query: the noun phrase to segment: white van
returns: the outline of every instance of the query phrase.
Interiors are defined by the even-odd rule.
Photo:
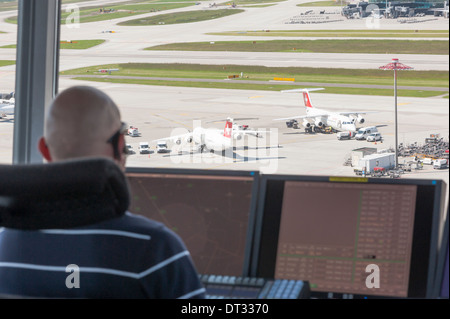
[[[355,139],[358,140],[365,140],[369,135],[378,131],[376,126],[370,126],[372,127],[368,127],[360,128],[357,132],[355,136]]]
[[[133,148],[130,144],[126,144],[127,154],[134,154],[135,152],[133,149]]]
[[[149,144],[148,142],[140,142],[139,145],[139,150],[140,154],[145,154],[150,153]]]
[[[157,141],[156,148],[157,148],[157,152],[160,153],[165,153],[169,151],[167,144],[167,142],[165,141]]]
[[[381,133],[377,132],[373,133],[369,134],[366,139],[368,142],[372,142],[381,141],[382,139]]]
[[[443,169],[448,168],[448,160],[446,159],[435,159],[433,163],[433,168],[436,169]]]

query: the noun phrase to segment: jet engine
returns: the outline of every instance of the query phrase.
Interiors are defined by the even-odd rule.
[[[365,120],[362,116],[358,115],[357,118],[357,120],[359,124],[363,124],[365,121]]]
[[[178,145],[182,144],[181,143],[181,139],[178,139],[174,142]]]
[[[311,127],[311,123],[305,120],[304,120],[302,124],[305,128],[310,128]]]
[[[320,128],[324,126],[323,122],[320,120],[316,120],[315,122],[315,126]]]
[[[234,135],[234,139],[239,140],[243,139],[242,138],[242,134],[238,133],[235,133]]]
[[[189,143],[191,143],[193,141],[192,136],[191,138],[190,136],[186,138],[186,142]]]

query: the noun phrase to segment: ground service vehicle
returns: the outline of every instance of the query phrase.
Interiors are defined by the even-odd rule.
[[[358,140],[364,140],[371,134],[378,131],[377,127],[373,126],[368,127],[360,128],[357,132],[355,136],[355,139]]]
[[[381,133],[377,132],[373,133],[372,133],[365,139],[369,142],[372,142],[381,141],[382,139]]]
[[[336,135],[338,140],[349,139],[353,138],[355,136],[355,132],[353,131],[341,131],[343,132],[338,132]]]
[[[448,163],[447,159],[435,159],[433,163],[433,168],[436,169],[443,169],[448,168]]]
[[[130,144],[126,144],[127,152],[127,154],[134,154],[135,152]]]
[[[167,144],[167,142],[165,141],[157,141],[156,148],[157,148],[157,152],[160,153],[165,153],[169,151]]]
[[[140,134],[137,127],[130,126],[128,130],[128,135],[134,137],[140,136]]]
[[[148,142],[140,142],[139,145],[139,153],[142,154],[146,154],[150,153],[149,145]]]
[[[363,171],[367,174],[371,174],[375,170],[380,171],[382,167],[385,171],[393,169],[395,166],[395,153],[383,153],[381,154],[373,154],[365,156],[359,160],[359,164],[357,169],[355,171],[358,175],[358,171]]]

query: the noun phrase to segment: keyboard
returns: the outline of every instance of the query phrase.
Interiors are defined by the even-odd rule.
[[[265,278],[251,277],[223,276],[219,275],[199,275],[200,279],[206,290],[206,295],[207,299],[308,299],[310,296],[310,291],[309,282],[300,280],[266,279]]]

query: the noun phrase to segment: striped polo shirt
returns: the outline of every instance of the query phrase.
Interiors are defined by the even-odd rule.
[[[205,298],[205,290],[201,283],[189,253],[179,236],[160,223],[128,212],[119,217],[88,226],[67,229],[19,230],[8,228],[0,228],[0,294],[45,298],[157,298],[172,299]]]

